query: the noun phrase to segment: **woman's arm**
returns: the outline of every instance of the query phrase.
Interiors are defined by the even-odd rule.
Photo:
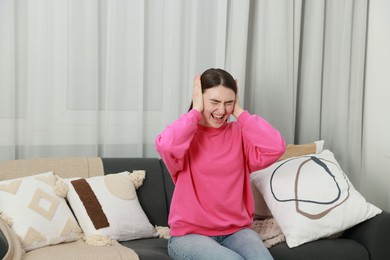
[[[188,112],[189,113],[184,114],[170,125],[164,129],[162,133],[158,135],[155,141],[155,145],[157,150],[170,172],[175,182],[177,172],[182,169],[184,159],[198,125],[201,118],[201,113],[203,110],[203,98],[200,80],[200,76],[199,75],[195,77],[192,101],[193,103],[193,109]]]
[[[285,141],[279,131],[261,117],[257,115],[250,115],[247,111],[243,111],[238,118],[238,122],[242,127],[242,133],[245,151],[248,165],[251,172],[259,170],[267,167],[279,159],[285,151],[286,147]]]
[[[279,159],[285,151],[286,147],[285,141],[279,132],[269,123],[258,115],[251,115],[240,106],[238,95],[236,95],[235,105],[234,107],[233,114],[236,118],[238,122],[242,127],[242,132],[245,152],[250,171],[252,172],[267,167]]]
[[[164,129],[157,137],[155,141],[155,146],[157,151],[160,155],[166,165],[168,169],[175,181],[176,175],[178,171],[182,170],[182,167],[185,156],[192,140],[194,134],[197,128],[198,121],[200,120],[200,113],[195,109],[191,109],[188,113],[184,114],[178,119]]]

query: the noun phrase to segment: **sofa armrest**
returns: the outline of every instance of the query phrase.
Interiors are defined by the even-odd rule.
[[[6,238],[3,232],[2,231],[1,229],[0,231],[0,259],[4,259],[4,258],[8,251],[8,243]]]
[[[390,240],[390,212],[383,211],[382,213],[349,229],[344,232],[343,237],[355,240],[364,246],[368,251],[370,255],[370,259],[374,260],[383,259],[387,259],[390,255],[390,248],[388,244]]]
[[[18,260],[22,258],[23,252],[20,241],[14,232],[5,222],[0,219],[0,258],[4,260]]]

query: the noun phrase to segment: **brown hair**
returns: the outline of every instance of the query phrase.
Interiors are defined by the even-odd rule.
[[[236,82],[230,73],[222,69],[216,68],[211,68],[203,72],[200,78],[202,90],[203,94],[207,89],[222,85],[223,86],[228,88],[234,91],[235,94],[237,94],[237,87]],[[192,101],[191,104],[188,110],[189,111],[192,109],[193,105]]]

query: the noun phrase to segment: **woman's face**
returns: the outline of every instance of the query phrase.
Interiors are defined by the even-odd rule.
[[[233,90],[229,88],[228,88],[221,85],[204,90],[203,97],[204,107],[200,124],[205,126],[217,128],[221,127],[228,118],[233,111],[236,96]]]

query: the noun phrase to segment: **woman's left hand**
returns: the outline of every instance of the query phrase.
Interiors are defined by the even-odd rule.
[[[238,118],[244,110],[243,109],[240,105],[239,100],[238,94],[238,90],[237,91],[234,107],[233,112],[234,113],[232,113],[235,118],[238,119]],[[238,82],[236,79],[236,83],[238,89],[238,87]]]

